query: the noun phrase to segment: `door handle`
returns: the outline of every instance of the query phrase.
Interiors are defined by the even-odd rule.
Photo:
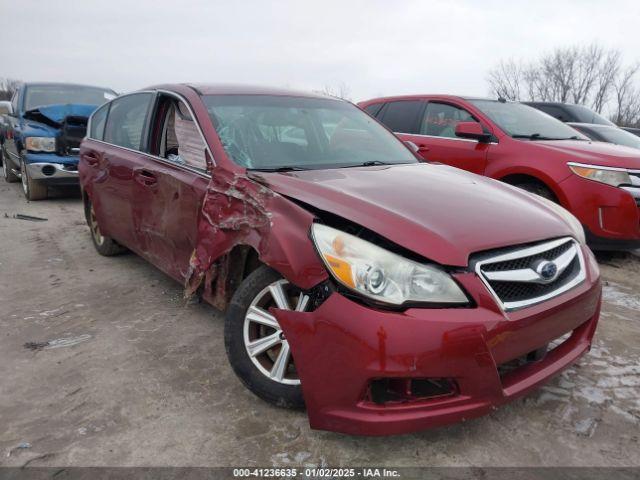
[[[144,186],[154,186],[157,182],[157,177],[151,172],[147,170],[142,169],[135,172],[135,177],[137,182]]]
[[[430,149],[427,145],[423,144],[419,144],[418,147],[418,152],[421,153],[425,153],[429,151]]]
[[[99,158],[96,154],[92,152],[87,152],[89,153],[83,153],[82,158],[88,165],[93,167],[97,166],[99,162]]]

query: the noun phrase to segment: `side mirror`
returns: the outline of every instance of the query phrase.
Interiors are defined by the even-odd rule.
[[[0,115],[4,114],[8,115],[12,115],[13,112],[11,103],[7,102],[0,102]]]
[[[416,154],[419,152],[419,148],[414,142],[410,141],[404,141],[403,143],[415,154]]]
[[[456,136],[461,138],[472,139],[476,140],[480,142],[488,142],[492,136],[484,131],[480,123],[476,122],[461,122],[456,125],[455,132]]]

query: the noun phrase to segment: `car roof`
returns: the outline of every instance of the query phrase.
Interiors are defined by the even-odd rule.
[[[184,83],[182,84],[170,84],[156,85],[149,88],[152,89],[157,89],[178,90],[182,87],[188,87],[192,89],[200,95],[260,95],[283,96],[288,96],[312,98],[340,100],[341,99],[320,93],[300,91],[299,90],[274,87],[237,84],[194,83]]]
[[[115,92],[112,88],[95,85],[80,84],[76,83],[58,82],[24,82],[23,85],[27,87],[32,86],[68,86],[81,87],[98,88]]]
[[[391,101],[404,100],[412,100],[426,98],[444,100],[466,101],[481,100],[498,102],[500,99],[483,97],[443,94],[409,94],[405,95],[399,95],[380,97],[358,102],[358,103],[362,104],[366,103],[367,104],[379,103]]]

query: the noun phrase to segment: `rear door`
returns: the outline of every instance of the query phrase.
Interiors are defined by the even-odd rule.
[[[198,219],[210,177],[207,169],[203,136],[186,103],[169,93],[160,93],[157,98],[149,132],[149,160],[134,173],[134,178],[132,195],[136,230],[136,241],[143,256],[177,280],[184,281],[187,275],[190,258],[196,245]]]
[[[151,92],[140,92],[119,97],[111,102],[106,119],[102,140],[88,141],[83,144],[82,154],[83,170],[89,171],[93,179],[87,189],[90,196],[103,233],[139,253],[135,232],[138,222],[134,215],[134,183],[135,175],[149,160],[145,151],[147,147],[147,133],[151,108],[155,94]],[[90,135],[94,134],[98,137],[98,120],[93,116]]]

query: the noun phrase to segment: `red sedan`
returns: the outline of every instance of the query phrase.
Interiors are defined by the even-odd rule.
[[[548,115],[523,104],[503,101],[440,95],[415,95],[381,98],[363,102],[359,105],[387,126],[403,140],[414,142],[421,157],[429,161],[440,162],[506,182],[542,196],[562,205],[577,217],[584,227],[589,245],[594,249],[611,250],[629,250],[640,248],[640,153],[636,149],[593,142],[579,132]]]
[[[446,166],[419,162],[410,149],[377,122],[349,102],[288,91],[195,85],[167,85],[120,96],[97,110],[90,119],[87,138],[82,143],[79,171],[86,214],[96,251],[108,257],[130,249],[184,285],[186,295],[197,295],[226,312],[224,340],[230,364],[240,379],[256,395],[278,406],[307,407],[311,427],[354,434],[381,435],[408,432],[475,417],[530,391],[572,363],[589,349],[599,317],[601,290],[598,268],[576,219],[552,202],[494,181]]]

